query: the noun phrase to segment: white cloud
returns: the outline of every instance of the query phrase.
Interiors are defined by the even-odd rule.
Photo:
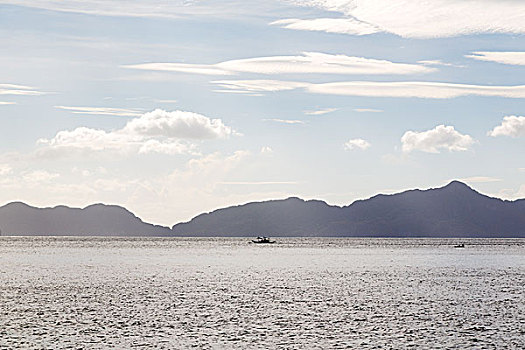
[[[472,176],[474,177],[461,178],[460,181],[472,183],[483,183],[494,182],[498,182],[502,181],[501,179],[492,177],[482,176]]]
[[[251,2],[250,6],[245,6],[244,2],[240,2],[236,0],[222,0],[219,6],[214,1],[178,0],[136,0],[132,1],[122,0],[84,0],[80,1],[76,0],[0,0],[0,4],[7,4],[24,6],[55,11],[77,13],[101,16],[149,17],[158,18],[189,18],[195,16],[239,16],[258,15],[267,11],[270,5],[263,2]]]
[[[0,176],[4,176],[10,174],[12,171],[12,167],[10,165],[6,164],[0,164]]]
[[[290,29],[310,31],[321,31],[331,33],[335,33],[355,35],[364,35],[376,33],[381,31],[380,29],[373,25],[350,18],[326,18],[304,19],[297,19],[292,18],[288,19],[278,20],[270,23],[270,25],[275,25]]]
[[[135,109],[114,108],[102,107],[77,107],[59,106],[55,106],[55,108],[70,111],[75,114],[103,115],[122,116],[140,116],[144,113],[142,111]]]
[[[299,183],[295,181],[221,181],[223,182],[218,182],[218,184],[223,185],[294,185]]]
[[[360,113],[380,113],[384,111],[379,109],[365,108],[356,108],[352,110]]]
[[[36,90],[32,87],[20,85],[12,84],[0,84],[0,95],[21,95],[34,96],[46,94],[42,92]]]
[[[13,102],[0,101],[0,105],[13,105],[17,103]]]
[[[213,82],[227,89],[246,91],[251,93],[256,92],[269,92],[286,91],[303,88],[308,92],[322,94],[374,97],[430,98],[441,99],[454,98],[464,96],[488,96],[512,98],[525,98],[525,85],[511,86],[495,86],[432,82],[383,82],[355,81],[328,83],[312,83],[288,81],[270,80],[222,80]]]
[[[476,142],[471,136],[462,134],[455,130],[453,126],[438,125],[433,129],[421,132],[409,131],[405,132],[401,139],[403,152],[410,152],[416,150],[431,153],[440,153],[440,149],[445,149],[449,151],[466,151]]]
[[[219,80],[217,81],[212,81],[212,83],[217,84],[222,87],[226,89],[233,90],[237,92],[244,92],[248,93],[259,92],[273,92],[282,91],[293,90],[306,87],[310,85],[309,83],[288,81],[270,80]]]
[[[323,108],[325,109],[321,109],[309,111],[308,111],[303,112],[307,115],[322,115],[333,112],[339,110],[336,108]]]
[[[108,131],[84,127],[80,127],[70,131],[66,130],[59,131],[52,139],[39,139],[38,144],[48,147],[43,150],[55,150],[71,149],[97,151],[115,151],[121,153],[136,153],[143,154],[154,153],[173,154],[195,154],[196,145],[180,141],[180,139],[208,139],[227,138],[234,133],[233,129],[227,126],[219,119],[212,119],[196,113],[180,111],[169,112],[157,109],[136,118],[132,119],[121,129],[113,131]]]
[[[478,51],[473,53],[470,55],[466,55],[465,57],[483,61],[495,62],[510,65],[525,65],[525,52],[494,52],[482,51]]]
[[[181,111],[168,112],[157,108],[156,110],[143,114],[141,117],[130,120],[122,130],[123,133],[132,135],[153,136],[158,136],[172,138],[206,139],[227,138],[234,133],[231,127],[227,126],[219,119],[212,119],[196,113]]]
[[[338,55],[314,52],[305,52],[300,56],[283,56],[261,57],[233,60],[210,65],[179,63],[151,63],[122,66],[125,68],[154,71],[162,71],[212,75],[231,75],[239,73],[272,74],[369,74],[415,74],[432,72],[436,69],[417,64],[395,63],[390,61],[342,55]]]
[[[521,116],[505,116],[502,121],[501,125],[496,126],[493,130],[488,132],[488,135],[493,137],[500,136],[523,137],[525,136],[525,117]]]
[[[144,142],[140,147],[138,151],[139,154],[146,154],[155,153],[171,155],[184,154],[195,154],[196,145],[184,143],[177,141],[171,141],[163,142],[156,140],[152,139]]]
[[[298,120],[280,119],[274,118],[270,118],[272,119],[263,119],[263,121],[268,121],[280,123],[285,124],[304,124],[304,121]]]
[[[345,150],[355,150],[357,149],[361,150],[365,150],[372,146],[371,145],[368,141],[367,141],[363,139],[359,138],[355,139],[351,139],[347,141],[344,145]]]
[[[419,60],[421,61],[416,62],[424,65],[437,66],[458,67],[461,68],[465,66],[457,65],[450,63],[444,62],[440,60]]]
[[[525,85],[519,86],[487,86],[449,83],[427,82],[376,82],[353,81],[349,82],[343,82],[316,84],[311,84],[307,86],[307,90],[314,93],[341,95],[360,96],[383,97],[404,97],[431,98],[442,99],[473,95],[482,96],[494,96],[514,98],[525,98]]]
[[[260,151],[261,154],[271,154],[273,153],[273,149],[271,147],[267,146],[263,146]]]
[[[27,182],[33,183],[37,183],[48,182],[60,176],[56,173],[51,173],[44,170],[36,170],[34,171],[28,172],[23,175],[23,179]]]
[[[439,0],[428,1],[412,0],[390,0],[386,5],[384,0],[289,0],[296,5],[314,7],[343,14],[347,23],[348,28],[356,28],[356,33],[348,34],[366,34],[367,27],[371,34],[378,31],[390,33],[409,38],[428,38],[447,37],[483,33],[525,33],[525,3],[520,1],[482,0],[475,1]],[[343,19],[324,21],[308,20],[302,24],[294,20],[282,20],[284,25],[297,23],[297,29],[310,30],[322,30],[328,32],[341,32],[340,28],[344,28],[345,24],[341,23]]]

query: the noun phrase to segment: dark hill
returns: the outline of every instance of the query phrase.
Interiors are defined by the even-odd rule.
[[[204,236],[256,236],[260,235],[281,236],[400,237],[525,237],[525,200],[507,201],[482,195],[461,182],[454,181],[444,187],[426,190],[413,190],[391,195],[378,195],[366,200],[359,200],[346,207],[330,206],[322,201],[306,201],[296,198],[255,203],[221,209],[197,216],[189,222],[175,225],[173,231],[175,235]]]
[[[52,208],[36,208],[20,202],[12,202],[0,208],[0,229],[3,235],[51,235],[62,236],[66,235],[79,236],[95,235],[100,236],[166,236],[171,234],[170,228],[145,223],[125,208],[113,205],[95,204],[82,209],[59,206]]]

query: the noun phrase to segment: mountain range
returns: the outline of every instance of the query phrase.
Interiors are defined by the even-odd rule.
[[[283,237],[299,236],[308,237],[422,237],[525,237],[525,199],[508,201],[483,195],[461,182],[453,181],[444,187],[425,190],[412,190],[390,195],[381,194],[365,200],[358,200],[347,206],[333,206],[318,200],[305,200],[295,197],[285,199],[251,203],[221,209],[199,215],[188,222],[176,224],[171,228],[146,223],[124,208],[118,206],[97,204],[81,209],[60,206],[40,209],[18,202],[8,204],[0,208],[0,229],[3,235],[73,235],[142,236],[217,236],[240,237],[264,236]]]

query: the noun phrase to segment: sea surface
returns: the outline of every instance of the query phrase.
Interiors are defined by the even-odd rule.
[[[0,348],[76,349],[135,348],[180,349],[194,348],[201,349],[440,349],[444,348],[473,349],[525,349],[525,239],[469,239],[463,240],[431,239],[279,239],[272,245],[249,244],[249,239],[122,238],[24,237],[0,237]],[[453,248],[456,243],[465,243],[465,248]]]

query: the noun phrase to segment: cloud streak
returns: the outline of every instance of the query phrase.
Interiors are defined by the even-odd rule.
[[[34,96],[43,95],[46,93],[35,90],[35,88],[27,86],[22,85],[10,84],[0,84],[0,95],[9,95]]]
[[[271,75],[284,74],[371,74],[375,75],[384,74],[422,74],[436,71],[437,69],[418,64],[397,63],[386,60],[382,60],[350,56],[340,54],[338,55],[315,52],[305,52],[301,55],[293,56],[276,56],[251,58],[226,61],[215,64],[157,63],[148,63],[122,66],[123,68],[152,71],[159,71],[211,75],[232,75],[242,73],[247,73]]]
[[[482,51],[478,51],[473,53],[470,55],[466,55],[465,57],[483,61],[494,62],[509,65],[525,65],[525,52],[496,52]]]
[[[304,122],[300,120],[296,120],[282,119],[273,118],[271,119],[263,119],[263,121],[268,121],[275,122],[283,124],[287,124],[291,125],[296,124],[304,124]]]
[[[55,106],[55,108],[70,111],[75,114],[99,115],[122,116],[129,116],[133,117],[140,116],[144,113],[142,111],[135,109],[114,108],[102,107],[79,107],[59,106]]]
[[[410,0],[390,0],[386,6],[383,0],[297,0],[292,2],[299,6],[306,6],[339,13],[344,17],[331,19],[323,18],[302,20],[298,19],[284,19],[273,23],[287,28],[301,30],[312,30],[359,35],[370,34],[378,32],[385,32],[408,38],[435,38],[484,33],[525,33],[525,4],[521,1],[482,0],[478,1],[437,0],[430,1]]]
[[[272,80],[221,80],[212,82],[226,89],[253,93],[258,92],[272,92],[293,90],[302,88],[311,93],[348,96],[379,97],[421,98],[438,99],[446,99],[467,96],[487,96],[513,98],[525,98],[525,85],[511,86],[493,86],[451,83],[431,82],[382,82],[356,81],[325,83],[314,83]]]

